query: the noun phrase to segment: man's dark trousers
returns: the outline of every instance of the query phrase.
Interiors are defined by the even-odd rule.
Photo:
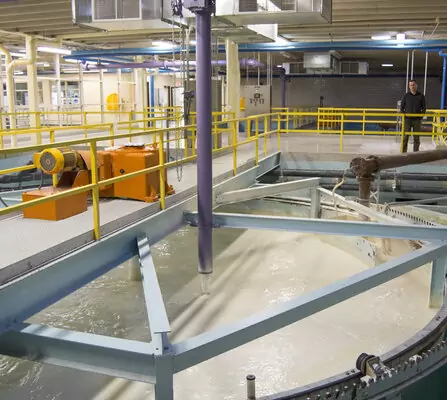
[[[411,118],[407,117],[406,119],[405,117],[405,133],[403,141],[403,153],[407,152],[409,136],[409,135],[406,133],[411,132],[411,128],[413,128],[413,132],[421,132],[421,119],[419,118]],[[420,143],[420,136],[418,135],[413,135],[413,151],[415,152],[419,151]]]

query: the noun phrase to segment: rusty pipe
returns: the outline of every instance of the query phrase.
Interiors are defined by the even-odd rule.
[[[441,150],[437,150],[421,152],[408,153],[396,155],[384,156],[378,156],[358,157],[353,159],[350,164],[350,168],[357,177],[365,177],[370,176],[382,170],[400,167],[437,161],[447,159],[447,149],[443,149]]]
[[[447,159],[447,149],[443,150],[439,150],[420,152],[408,153],[396,155],[384,156],[376,156],[372,155],[367,157],[358,157],[353,159],[350,164],[350,168],[357,178],[359,185],[359,195],[358,202],[366,206],[369,205],[370,192],[372,183],[374,180],[374,174],[386,169],[396,168],[409,165],[421,164],[424,163]]]

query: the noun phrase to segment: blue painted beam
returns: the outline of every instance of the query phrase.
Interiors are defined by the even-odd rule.
[[[363,222],[324,220],[319,220],[302,218],[238,214],[228,213],[213,213],[213,222],[215,227],[224,227],[242,229],[256,229],[301,232],[331,235],[362,236],[411,240],[442,241],[447,239],[447,227],[434,227]],[[193,226],[197,226],[197,212],[192,213],[185,213],[185,222]]]
[[[289,51],[318,51],[341,50],[414,50],[437,51],[441,49],[447,49],[447,40],[408,40],[404,43],[398,43],[394,40],[388,40],[384,41],[357,41],[335,42],[292,42],[285,44],[271,43],[249,44],[239,44],[239,52],[266,52]],[[138,48],[98,49],[73,52],[70,58],[80,59],[109,56],[126,56],[149,55],[163,55],[175,53],[178,54],[181,48],[177,46],[173,48],[154,47]],[[225,53],[225,46],[222,45],[218,47],[218,52]],[[190,49],[190,53],[195,53],[196,49],[193,45]]]
[[[171,345],[175,353],[174,364],[175,372],[179,372],[191,366],[207,360],[299,321],[312,315],[407,273],[433,260],[444,256],[447,252],[447,244],[438,245],[430,245],[387,262],[374,268],[370,268],[355,275],[298,297],[265,311],[260,312],[249,317],[204,333],[176,344]]]
[[[39,325],[19,324],[14,329],[0,335],[0,353],[6,355],[48,364],[60,366],[122,378],[155,384],[155,372],[153,348],[152,344],[148,343],[81,332],[77,332]]]

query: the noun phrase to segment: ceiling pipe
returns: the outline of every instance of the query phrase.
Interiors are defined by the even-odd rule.
[[[240,52],[270,52],[293,51],[319,51],[342,50],[416,50],[438,51],[442,49],[447,49],[447,40],[408,40],[404,43],[396,43],[396,40],[388,40],[384,41],[366,41],[332,42],[290,42],[285,44],[271,43],[239,44],[238,48]],[[78,59],[90,57],[96,58],[108,55],[118,56],[159,55],[167,55],[178,54],[182,49],[178,46],[168,48],[158,47],[104,49],[102,50],[77,51],[69,57]],[[218,53],[225,53],[225,46],[218,46]],[[189,53],[196,53],[196,48],[192,45]]]
[[[180,60],[174,61],[162,61],[154,60],[141,63],[120,63],[104,65],[92,66],[87,67],[91,70],[98,69],[114,69],[125,68],[129,69],[144,68],[161,68],[182,67],[184,63]],[[246,58],[240,60],[240,67],[254,67],[263,68],[265,64],[255,59],[244,59]],[[224,66],[227,64],[226,60],[212,60],[211,63],[213,65]],[[190,61],[190,66],[195,66],[197,61]]]

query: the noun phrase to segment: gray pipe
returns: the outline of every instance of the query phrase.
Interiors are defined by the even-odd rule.
[[[141,63],[115,63],[107,65],[91,66],[87,67],[90,69],[116,69],[125,68],[129,69],[144,68],[161,68],[178,67],[182,67],[184,63],[180,60],[172,61],[159,61],[155,60]],[[264,68],[264,64],[256,59],[250,59],[244,58],[239,61],[241,67],[251,67]],[[226,66],[226,60],[212,60],[211,63],[213,65],[222,66]],[[194,61],[189,61],[190,66],[196,66],[198,62]]]

